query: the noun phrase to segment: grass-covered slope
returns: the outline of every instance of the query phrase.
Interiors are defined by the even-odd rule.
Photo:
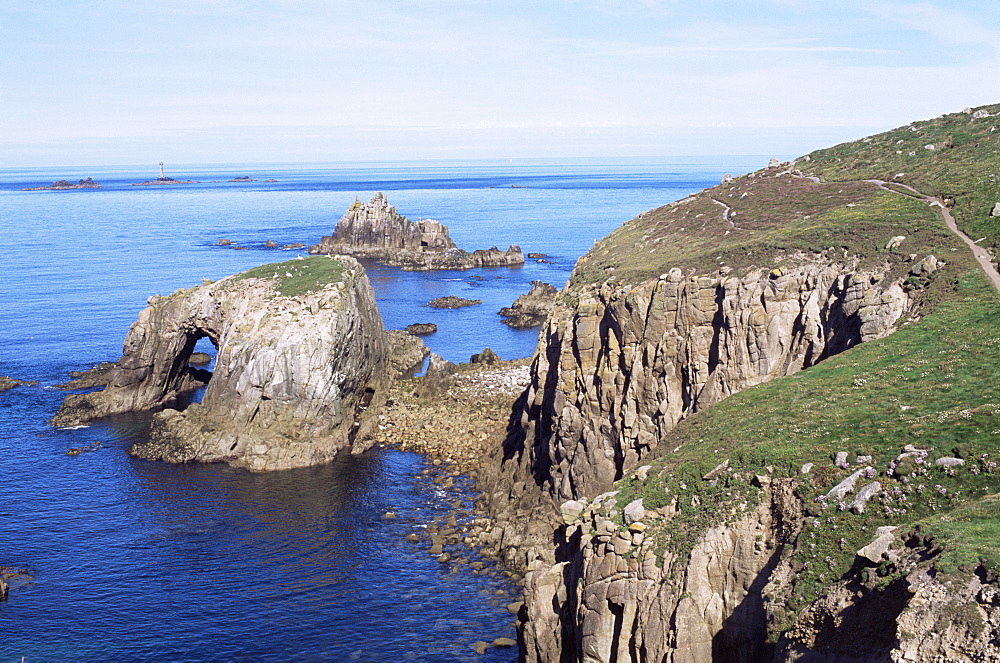
[[[842,258],[845,251],[868,261],[908,262],[910,254],[942,253],[957,245],[939,220],[939,215],[922,200],[889,192],[867,182],[820,183],[788,173],[786,168],[774,167],[745,175],[672,204],[645,213],[628,222],[597,243],[590,252],[579,261],[570,282],[572,288],[583,288],[609,280],[617,284],[635,283],[655,277],[675,267],[700,273],[731,269],[738,275],[750,268],[774,269],[801,258],[803,254]],[[885,248],[891,238],[902,235],[907,238],[894,252]]]
[[[717,268],[777,267],[800,251],[836,257],[842,250],[869,260],[888,260],[901,278],[914,255],[932,253],[948,263],[916,298],[933,304],[888,337],[856,347],[797,374],[748,389],[688,418],[658,442],[646,481],[632,477],[618,483],[620,505],[642,496],[647,509],[675,504],[679,514],[669,520],[653,521],[648,532],[660,548],[684,557],[707,527],[738,518],[764,494],[755,475],[793,478],[808,508],[804,530],[791,545],[792,564],[798,571],[781,598],[791,616],[835,582],[859,573],[856,551],[872,541],[879,526],[896,525],[900,534],[918,529],[934,554],[932,562],[941,573],[977,568],[1000,571],[1000,298],[963,244],[946,229],[937,211],[920,198],[885,191],[862,180],[894,178],[927,194],[951,198],[956,215],[975,239],[988,233],[1000,243],[1000,219],[990,220],[989,212],[1000,193],[994,181],[1000,159],[990,119],[959,113],[819,152],[793,165],[822,180],[818,183],[771,167],[638,217],[595,246],[573,275],[574,288],[605,281],[635,282],[677,267],[708,273]],[[855,494],[841,501],[824,499],[832,487],[855,471],[870,466],[857,488],[877,480],[882,488],[859,515],[846,508]],[[877,569],[883,583],[902,576],[907,569],[885,563]],[[965,464],[945,468],[934,464],[941,457],[960,457]],[[886,250],[886,240],[897,235],[906,237],[898,249]],[[919,451],[912,458],[897,461],[908,444]],[[833,465],[839,451],[847,453],[847,465]],[[722,203],[736,213],[725,219]],[[727,460],[729,469],[709,474]]]
[[[924,193],[953,201],[953,212],[960,228],[974,240],[985,238],[980,244],[997,252],[1000,247],[1000,219],[989,215],[1000,198],[1000,103],[917,122],[877,135],[814,152],[795,163],[797,167],[826,181],[837,182],[867,179],[902,182]]]
[[[306,258],[289,260],[284,262],[261,265],[236,275],[235,281],[252,278],[268,280],[273,280],[275,292],[285,297],[296,297],[320,290],[326,286],[342,281],[344,266],[338,259],[326,256],[313,256]]]

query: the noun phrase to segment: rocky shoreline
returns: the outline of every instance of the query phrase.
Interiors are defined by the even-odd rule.
[[[369,438],[373,445],[420,453],[428,459],[428,468],[421,473],[449,498],[450,510],[445,516],[435,519],[406,537],[415,544],[422,546],[452,573],[469,572],[475,575],[503,575],[520,587],[524,577],[501,563],[495,543],[502,530],[480,506],[469,507],[469,497],[479,490],[478,481],[491,465],[487,461],[492,451],[502,445],[513,404],[529,382],[528,359],[457,365],[437,360],[438,369],[428,376],[397,380],[389,389],[387,401]],[[469,647],[481,655],[491,647],[514,647],[518,642],[509,638],[496,638],[491,641],[482,640],[470,643]],[[513,616],[519,615],[524,606],[519,596],[505,593],[497,593],[506,603],[508,612]],[[472,550],[493,563],[469,560]],[[384,517],[395,518],[395,513],[387,513]],[[485,351],[476,356],[493,355]]]

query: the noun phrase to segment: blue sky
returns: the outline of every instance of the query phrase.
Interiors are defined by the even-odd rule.
[[[902,1],[801,0],[545,0],[540,2],[467,0],[213,0],[154,2],[0,0],[0,34],[5,64],[0,70],[0,166],[343,160],[770,154],[787,156],[971,106],[1000,102],[1000,4],[993,0]]]

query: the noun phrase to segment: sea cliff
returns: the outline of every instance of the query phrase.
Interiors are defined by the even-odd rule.
[[[1000,164],[988,121],[997,106],[938,118],[742,176],[631,220],[583,256],[542,331],[526,390],[514,410],[507,438],[482,482],[483,504],[499,521],[484,542],[527,576],[519,623],[524,656],[527,661],[727,661],[994,660],[1000,627],[996,580],[1000,556],[991,537],[1000,519],[992,474],[996,469],[1000,361],[990,320],[1000,314],[997,294],[959,236],[946,227],[953,213],[959,228],[982,228],[1000,194],[989,174]],[[898,150],[918,142],[942,149]]]

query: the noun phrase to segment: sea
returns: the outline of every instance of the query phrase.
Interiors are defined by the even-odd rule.
[[[467,250],[517,244],[526,253],[543,254],[516,268],[415,272],[366,264],[386,328],[433,322],[439,330],[424,340],[432,351],[455,363],[489,347],[506,360],[533,354],[539,330],[510,330],[496,313],[540,280],[562,288],[576,261],[600,238],[636,215],[718,183],[723,176],[765,167],[767,157],[385,162],[376,163],[167,165],[165,175],[192,183],[135,187],[158,176],[158,165],[0,169],[0,374],[38,383],[0,393],[0,565],[28,572],[11,580],[9,600],[0,603],[0,662],[101,661],[516,661],[517,649],[492,647],[480,656],[470,643],[516,636],[508,604],[518,599],[517,588],[488,560],[483,574],[466,565],[442,564],[406,536],[447,515],[456,499],[470,505],[475,487],[465,483],[447,492],[431,480],[423,456],[390,448],[342,455],[327,466],[258,474],[214,464],[173,465],[131,458],[126,449],[147,435],[148,414],[113,417],[84,427],[57,428],[48,424],[66,394],[55,387],[75,372],[120,357],[124,336],[149,297],[307,253],[304,248],[266,248],[265,243],[312,245],[331,230],[350,204],[382,192],[403,216],[444,222],[458,246]],[[63,179],[74,181],[92,176],[101,188],[58,191],[21,191]],[[446,294],[483,301],[479,305],[456,310],[428,309],[427,301]],[[476,551],[454,549],[453,555],[479,561]]]

